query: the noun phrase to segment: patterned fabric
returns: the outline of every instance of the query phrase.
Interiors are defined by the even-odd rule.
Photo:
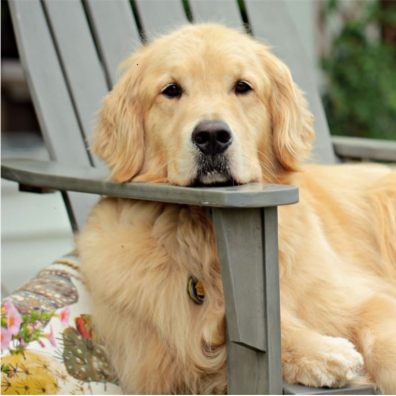
[[[1,386],[2,394],[122,394],[116,375],[108,361],[103,347],[98,340],[92,327],[90,300],[78,270],[78,257],[73,253],[59,259],[43,270],[32,280],[4,299],[3,303],[10,301],[21,314],[26,314],[34,310],[39,310],[49,312],[60,311],[66,306],[70,307],[70,319],[66,328],[58,321],[53,320],[49,323],[42,323],[43,329],[48,332],[53,332],[56,340],[56,346],[49,343],[40,343],[35,341],[28,344],[23,354],[10,354],[6,349],[1,357],[1,365],[7,365],[7,373],[2,372]]]

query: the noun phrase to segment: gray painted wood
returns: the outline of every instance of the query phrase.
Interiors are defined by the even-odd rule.
[[[223,284],[231,289],[226,294],[226,311],[228,336],[231,342],[240,344],[263,352],[267,350],[265,329],[265,314],[263,282],[264,278],[262,256],[263,248],[260,209],[247,211],[243,210],[212,211],[219,247],[219,256],[222,263],[226,263],[222,268]]]
[[[245,0],[246,7],[251,28],[255,37],[260,38],[271,46],[274,53],[283,60],[290,69],[294,79],[299,86],[305,93],[311,109],[315,117],[315,124],[316,138],[312,160],[312,162],[331,163],[337,162],[331,144],[329,130],[314,76],[313,66],[309,62],[298,33],[294,25],[282,0],[267,0],[263,1],[251,0]]]
[[[336,154],[342,157],[358,159],[388,161],[396,162],[396,141],[383,140],[359,138],[343,137],[332,137],[332,141]]]
[[[294,384],[290,384],[284,383],[283,390],[283,394],[288,395],[373,395],[378,394],[375,389],[375,386],[371,385],[358,385],[339,388],[321,388],[307,387],[302,385]]]
[[[194,23],[214,22],[219,23],[241,30],[244,28],[238,5],[236,0],[215,0],[217,1],[209,0],[190,0],[190,5]]]
[[[102,68],[82,5],[79,0],[44,0],[43,4],[49,19],[54,41],[57,49],[72,100],[74,104],[77,118],[81,127],[83,137],[87,148],[92,140],[92,133],[95,121],[95,117],[102,99],[107,94],[108,89],[104,73]],[[97,167],[101,163],[92,156],[94,162]],[[79,144],[75,141],[74,145]]]
[[[140,39],[139,34],[130,5],[129,0],[119,0],[115,1],[107,0],[87,0],[86,3],[87,10],[91,23],[98,48],[102,58],[108,80],[112,87],[120,76],[119,67],[120,63],[133,51],[140,45]]]
[[[88,166],[90,162],[72,101],[50,32],[42,5],[39,1],[32,1],[16,0],[9,2],[12,20],[20,57],[34,105],[50,158],[65,164],[72,162],[76,165],[83,165]],[[96,201],[96,197],[75,193],[71,193],[64,196],[67,201],[68,212],[74,229],[84,223],[88,212],[87,208],[91,207]]]
[[[159,35],[172,30],[188,22],[182,4],[181,0],[135,0],[136,6],[137,7],[146,38],[150,41]]]
[[[263,249],[262,253],[263,257],[264,273],[264,292],[267,346],[266,357],[266,361],[268,376],[268,386],[269,394],[278,394],[282,389],[281,345],[280,310],[280,289],[279,278],[278,255],[278,224],[277,207],[269,207],[261,210],[262,218],[263,240]]]
[[[27,79],[46,144],[51,159],[55,159],[60,162],[67,163],[74,157],[74,164],[89,165],[89,160],[85,148],[81,143],[81,131],[78,124],[70,96],[51,36],[41,3],[37,1],[30,1],[16,0],[9,3],[19,51],[23,68]]]
[[[264,207],[294,203],[298,201],[298,191],[296,187],[283,185],[271,185],[251,184],[233,187],[203,188],[181,187],[166,184],[144,183],[131,183],[123,184],[107,181],[107,174],[101,169],[89,167],[81,167],[61,164],[56,162],[24,159],[2,159],[2,178],[15,181],[21,184],[62,190],[79,191],[88,193],[137,199],[213,207]]]
[[[279,274],[278,276],[277,213],[276,206],[263,209],[212,209],[212,216],[216,234],[216,240],[220,259],[226,307],[227,333],[227,377],[229,394],[280,394],[282,390],[282,381],[280,351]]]

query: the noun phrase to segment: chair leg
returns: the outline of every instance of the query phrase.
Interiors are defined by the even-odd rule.
[[[282,394],[282,384],[280,350],[280,322],[277,223],[277,207],[258,209],[233,209],[213,208],[212,214],[221,266],[226,307],[228,368],[228,394]]]

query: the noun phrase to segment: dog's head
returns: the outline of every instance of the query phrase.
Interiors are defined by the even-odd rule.
[[[310,151],[313,138],[313,118],[307,107],[304,97],[293,81],[288,68],[263,45],[246,35],[219,25],[190,25],[160,38],[131,55],[124,64],[125,74],[104,100],[94,137],[93,150],[108,163],[114,180],[122,182],[133,180],[142,181],[167,182],[178,185],[244,184],[251,182],[269,182],[277,180],[277,176],[283,172],[295,171]]]

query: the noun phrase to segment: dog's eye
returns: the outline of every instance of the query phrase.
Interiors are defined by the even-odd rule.
[[[235,94],[239,95],[243,95],[248,93],[248,92],[252,90],[252,88],[247,82],[240,80],[236,82],[234,89]]]
[[[169,98],[180,98],[183,92],[183,91],[180,85],[176,83],[172,83],[168,85],[161,91],[161,94]]]

